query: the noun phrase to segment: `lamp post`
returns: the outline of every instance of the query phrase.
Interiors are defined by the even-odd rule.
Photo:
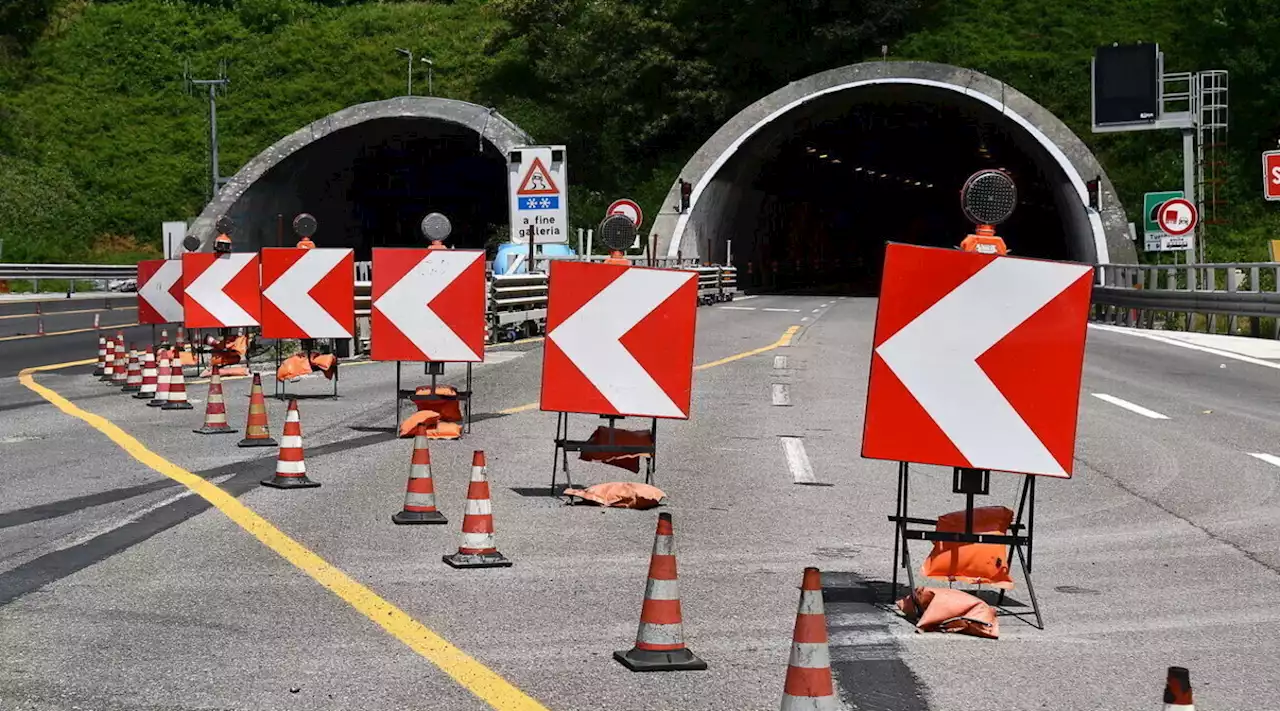
[[[412,63],[413,55],[410,50],[402,48],[396,48],[395,52],[407,57],[408,65],[408,90],[407,95],[412,96],[412,71],[413,67]]]
[[[429,96],[433,95],[433,67],[434,65],[431,59],[423,57],[419,60],[428,66],[428,94]]]

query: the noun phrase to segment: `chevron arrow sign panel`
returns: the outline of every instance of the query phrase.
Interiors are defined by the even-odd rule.
[[[137,288],[138,322],[144,324],[183,323],[183,262],[179,259],[173,260],[145,260],[138,262]]]
[[[262,293],[262,335],[267,338],[352,338],[354,331],[354,255],[351,249],[316,248],[310,249],[282,248],[266,248],[261,251]]]
[[[189,253],[183,255],[184,310],[185,326],[191,328],[248,327],[259,325],[261,298],[259,287],[259,256],[255,253]]]
[[[876,322],[861,455],[870,458],[1070,478],[1072,472],[1079,396],[1093,269],[1088,265],[987,255],[942,249],[893,244],[887,247]]]
[[[385,361],[478,362],[484,360],[486,291],[484,250],[374,248],[372,258],[371,359]]]

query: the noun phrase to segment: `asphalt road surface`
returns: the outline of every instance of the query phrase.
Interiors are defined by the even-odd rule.
[[[475,371],[477,421],[466,439],[432,446],[435,491],[449,526],[396,527],[389,520],[402,504],[411,444],[393,438],[393,365],[344,365],[339,398],[300,400],[307,468],[320,489],[281,492],[257,485],[274,470],[275,449],[238,449],[235,436],[199,436],[206,386],[189,385],[194,411],[162,413],[96,382],[84,367],[37,373],[33,379],[62,409],[12,376],[0,380],[0,709],[654,709],[776,710],[781,697],[802,568],[823,569],[833,663],[842,696],[856,709],[1153,709],[1160,704],[1166,666],[1188,666],[1201,709],[1263,708],[1279,695],[1280,613],[1280,430],[1275,417],[1280,369],[1101,329],[1091,329],[1079,418],[1076,477],[1039,482],[1033,578],[1047,628],[1002,617],[999,641],[921,633],[882,607],[892,567],[895,464],[859,458],[874,300],[815,296],[765,296],[699,309],[693,418],[660,425],[657,480],[674,518],[686,643],[710,665],[702,672],[632,674],[610,658],[634,642],[657,512],[564,505],[548,495],[555,416],[537,411],[541,343],[496,347]],[[487,452],[498,547],[515,565],[507,569],[453,570],[439,559],[457,548],[472,453]],[[43,349],[11,354],[33,340],[0,341],[0,362],[55,363],[93,356],[96,333],[35,340]],[[912,482],[913,514],[934,515],[962,508],[946,470],[916,466]],[[630,472],[572,460],[575,484],[628,480]],[[243,428],[248,381],[226,382],[229,420]],[[989,502],[1014,506],[1018,478],[995,473]],[[329,386],[314,378],[290,387],[303,395],[325,393]],[[269,398],[272,433],[280,433],[285,404]],[[598,421],[575,415],[572,434],[584,437]],[[1011,610],[1029,599],[1017,574]],[[917,566],[929,548],[915,544]]]

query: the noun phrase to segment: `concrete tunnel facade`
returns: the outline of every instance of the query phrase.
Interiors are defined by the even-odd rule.
[[[805,251],[796,258],[831,261],[833,253],[848,256],[850,243],[862,242],[871,263],[885,240],[955,246],[972,226],[964,220],[958,196],[965,177],[981,167],[1003,167],[1013,173],[1019,188],[1019,205],[1012,218],[998,229],[1014,254],[1095,263],[1132,263],[1137,260],[1123,209],[1103,168],[1082,140],[1052,113],[1003,82],[972,70],[927,62],[874,62],[841,67],[791,83],[742,110],[709,138],[687,163],[679,176],[692,184],[690,207],[681,214],[679,181],[672,185],[650,232],[658,255],[695,257],[723,263],[732,240],[732,260],[741,273],[749,264],[757,271],[787,252]],[[830,228],[841,217],[848,224],[821,248],[806,249],[805,236],[790,236],[789,249],[777,248],[789,221],[798,230]],[[1086,180],[1100,178],[1100,210],[1088,207]],[[900,215],[883,218],[897,200]],[[861,215],[849,206],[862,198]],[[820,202],[825,210],[801,209]],[[791,211],[776,209],[790,200]]]

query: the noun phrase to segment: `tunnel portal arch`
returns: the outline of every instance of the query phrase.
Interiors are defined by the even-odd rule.
[[[985,74],[953,66],[923,62],[872,62],[841,67],[796,81],[745,108],[725,124],[692,156],[678,177],[692,184],[689,209],[680,213],[680,179],[673,184],[651,229],[658,254],[696,256],[706,261],[725,261],[727,241],[733,240],[733,262],[741,268],[748,262],[760,263],[760,232],[782,228],[761,226],[788,220],[762,207],[801,178],[795,163],[793,154],[805,149],[826,159],[825,147],[804,144],[831,140],[853,156],[840,169],[849,175],[878,158],[882,172],[889,144],[900,146],[901,155],[958,121],[966,126],[947,135],[963,142],[964,131],[975,131],[975,143],[987,152],[987,144],[1003,146],[1005,156],[964,157],[963,171],[936,170],[937,166],[909,166],[935,178],[903,179],[904,184],[934,188],[931,209],[949,213],[934,224],[946,224],[944,240],[956,245],[963,236],[958,196],[963,177],[975,169],[1012,161],[1027,178],[1027,200],[1033,202],[1023,226],[1024,233],[1015,253],[1088,262],[1135,263],[1135,248],[1128,236],[1127,220],[1106,173],[1088,147],[1061,120],[1022,93]],[[1085,183],[1097,176],[1101,185],[1100,210],[1088,207]],[[808,178],[817,189],[838,178],[829,163]],[[846,184],[849,199],[870,188]],[[789,179],[770,181],[768,173],[789,171]],[[879,125],[878,134],[858,127]]]
[[[426,210],[441,209],[455,223],[455,232],[476,243],[481,225],[471,224],[487,218],[506,224],[506,156],[513,147],[533,143],[527,133],[492,108],[463,101],[434,97],[405,96],[350,106],[315,121],[281,139],[246,163],[218,192],[188,229],[188,234],[200,240],[202,251],[211,249],[217,218],[227,214],[235,224],[234,242],[236,251],[276,245],[279,215],[283,215],[286,245],[293,244],[289,223],[297,212],[313,212],[319,221],[316,243],[325,246],[363,246],[366,252],[370,241],[350,220],[341,224],[343,209],[351,210],[349,196],[338,193],[360,189],[364,200],[398,205],[370,207],[387,212],[402,240],[408,239]],[[457,170],[459,185],[441,187],[452,195],[411,195],[405,180],[373,192],[360,184],[371,172]],[[463,205],[481,202],[483,215],[458,215],[439,205]],[[357,163],[374,165],[360,174]],[[451,182],[436,175],[434,185]],[[376,155],[391,150],[398,158]]]

